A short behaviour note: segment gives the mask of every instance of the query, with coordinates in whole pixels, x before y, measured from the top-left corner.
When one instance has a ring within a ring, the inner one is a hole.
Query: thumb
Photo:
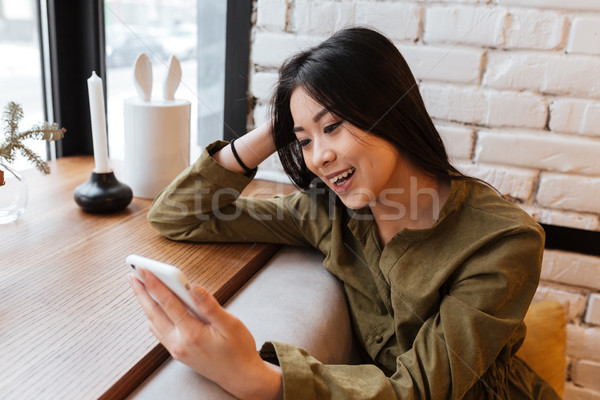
[[[227,312],[209,292],[204,288],[200,286],[196,286],[192,288],[191,292],[193,300],[200,312],[208,322],[212,326],[219,331],[225,330],[229,326],[233,316]]]

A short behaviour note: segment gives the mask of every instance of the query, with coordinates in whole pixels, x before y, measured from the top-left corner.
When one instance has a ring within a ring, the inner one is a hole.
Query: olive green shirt
[[[524,317],[538,284],[545,232],[523,210],[499,197],[491,188],[471,179],[452,180],[450,196],[442,208],[437,222],[429,229],[400,231],[381,249],[375,223],[368,208],[353,212],[342,205],[329,190],[322,188],[266,199],[243,198],[238,195],[253,178],[223,168],[210,155],[225,146],[225,141],[209,145],[198,160],[178,176],[155,200],[148,216],[150,223],[166,237],[176,240],[215,242],[266,242],[315,247],[325,255],[324,267],[341,280],[347,299],[354,330],[364,356],[364,365],[323,365],[300,348],[280,343],[266,343],[261,350],[261,357],[282,366],[285,399],[559,399],[554,391],[514,355],[525,337]]]

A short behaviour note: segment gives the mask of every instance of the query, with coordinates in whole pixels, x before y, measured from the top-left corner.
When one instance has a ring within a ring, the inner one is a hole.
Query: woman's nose
[[[335,159],[336,155],[332,148],[326,143],[321,142],[315,147],[313,155],[313,164],[317,167],[323,167]]]

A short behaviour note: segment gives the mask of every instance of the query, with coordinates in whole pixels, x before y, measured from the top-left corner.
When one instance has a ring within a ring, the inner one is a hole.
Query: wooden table
[[[125,397],[167,358],[168,354],[147,329],[145,317],[128,284],[125,260],[127,255],[134,253],[176,265],[185,272],[193,283],[203,284],[223,303],[278,250],[278,246],[263,244],[195,244],[175,242],[165,239],[148,224],[146,216],[151,201],[135,198],[124,211],[106,215],[87,214],[80,210],[73,200],[73,191],[77,185],[87,180],[93,167],[93,159],[89,157],[67,157],[51,163],[52,173],[48,177],[33,171],[26,174],[30,191],[28,208],[20,219],[0,227],[0,398],[70,398],[85,399]]]

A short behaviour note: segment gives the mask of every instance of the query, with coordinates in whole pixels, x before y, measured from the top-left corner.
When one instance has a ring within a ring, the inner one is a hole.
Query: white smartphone
[[[137,255],[130,255],[126,258],[126,262],[138,279],[143,282],[143,280],[136,269],[137,267],[141,267],[151,272],[184,302],[188,308],[197,318],[206,323],[207,321],[197,308],[192,299],[190,292],[191,286],[186,276],[177,267]]]

